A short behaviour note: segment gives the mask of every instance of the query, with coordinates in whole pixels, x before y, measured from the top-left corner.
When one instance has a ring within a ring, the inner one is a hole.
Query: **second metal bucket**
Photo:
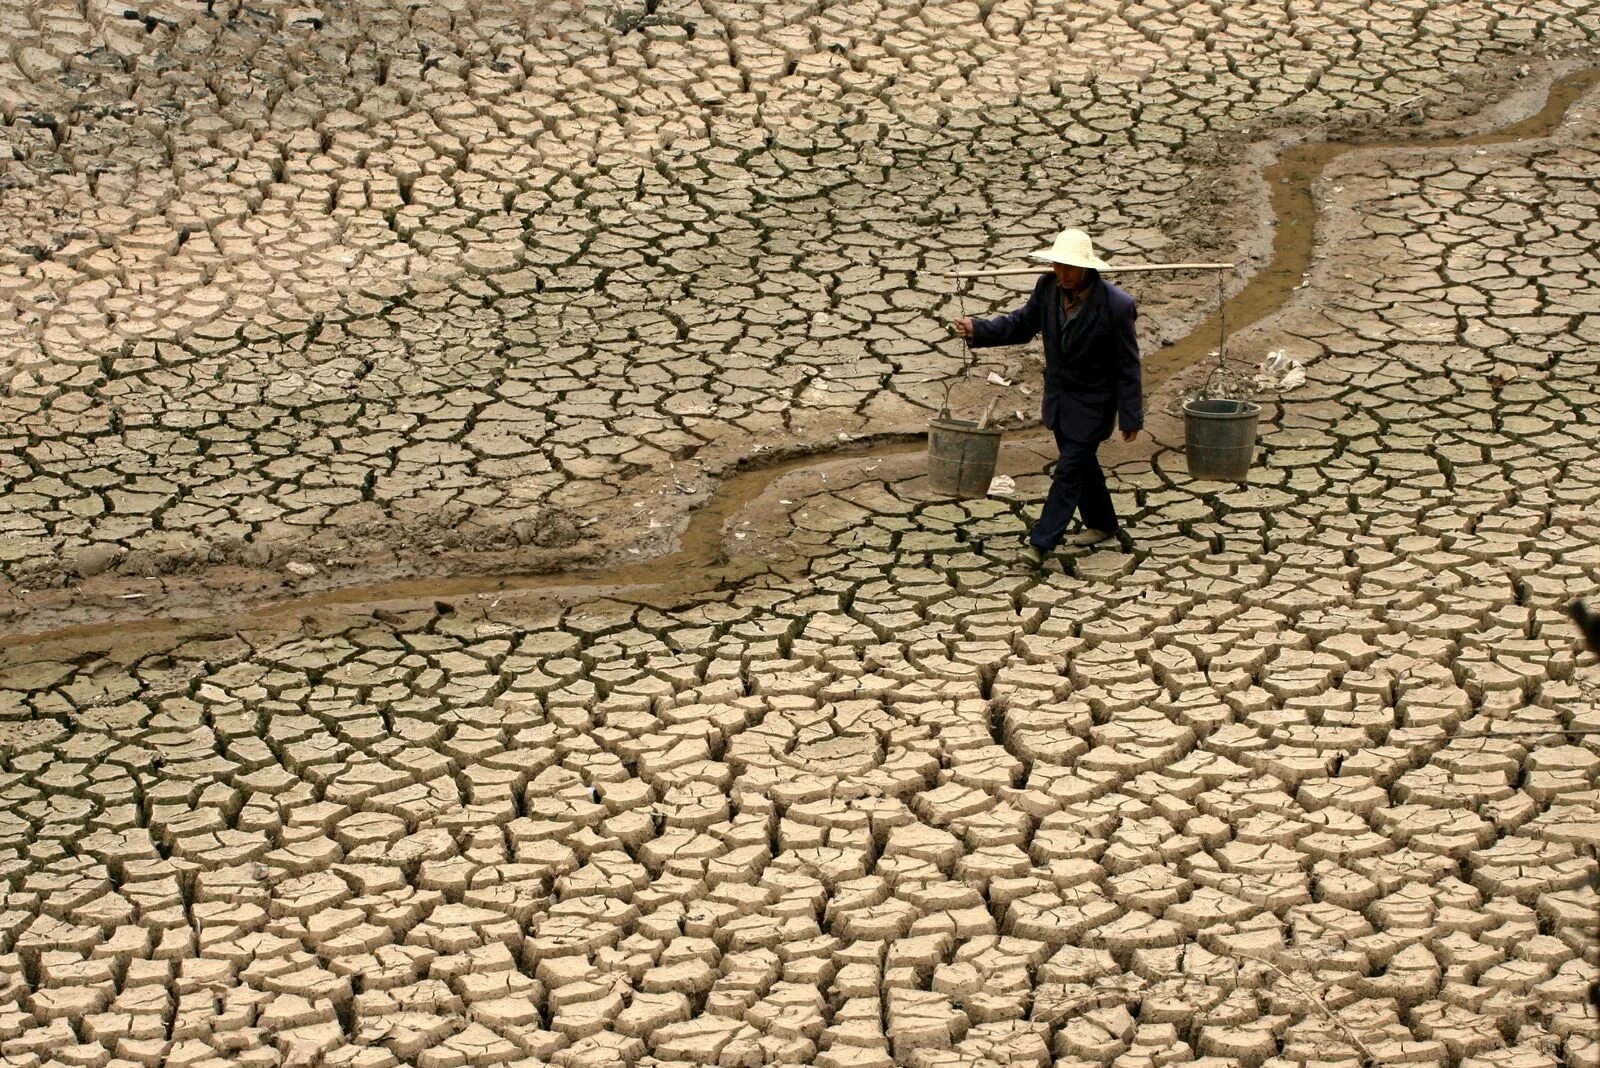
[[[941,416],[931,421],[929,428],[928,475],[930,484],[936,492],[956,498],[973,498],[986,496],[997,467],[1002,431],[997,428],[980,426],[978,422]]]
[[[1260,406],[1250,401],[1206,399],[1189,401],[1184,406],[1186,458],[1189,474],[1196,479],[1219,481],[1246,481],[1253,457]]]

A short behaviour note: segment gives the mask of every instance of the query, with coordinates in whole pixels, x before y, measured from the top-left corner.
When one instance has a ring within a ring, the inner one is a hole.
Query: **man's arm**
[[[1131,440],[1143,426],[1142,367],[1135,326],[1137,314],[1135,304],[1129,299],[1126,311],[1113,326],[1112,342],[1117,362],[1117,383],[1118,421],[1125,440]]]
[[[1037,335],[1042,327],[1045,292],[1050,276],[1046,275],[1039,280],[1026,303],[1020,309],[992,318],[972,318],[969,342],[973,348],[1001,346],[1025,343]]]

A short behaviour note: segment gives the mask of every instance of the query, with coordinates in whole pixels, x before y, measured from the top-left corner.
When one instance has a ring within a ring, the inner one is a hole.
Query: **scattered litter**
[[[793,502],[788,499],[779,499],[778,503],[781,505],[789,505]]]
[[[286,566],[286,570],[295,575],[301,577],[310,577],[318,574],[318,568],[313,564],[296,561],[290,561]]]
[[[986,381],[992,384],[1007,387],[1011,386],[1011,381],[1003,377],[996,372],[992,371],[988,373]]]
[[[1268,353],[1261,365],[1257,380],[1258,387],[1264,390],[1272,390],[1278,392],[1286,392],[1304,384],[1306,377],[1305,370],[1299,361],[1291,358],[1282,350],[1275,350]]]
[[[580,528],[585,528],[591,526],[599,521],[599,516],[582,519],[575,524]]]
[[[854,440],[854,436],[846,432],[839,432],[837,436],[839,441],[844,442],[849,442]]]
[[[1014,494],[1016,488],[1014,478],[1006,475],[998,475],[992,479],[987,492],[990,497],[1006,497]]]
[[[120,595],[121,599],[126,600],[142,599],[148,595],[141,593],[125,593],[127,594]]]
[[[746,538],[747,534],[743,532],[735,532],[733,536],[737,539],[742,540]]]

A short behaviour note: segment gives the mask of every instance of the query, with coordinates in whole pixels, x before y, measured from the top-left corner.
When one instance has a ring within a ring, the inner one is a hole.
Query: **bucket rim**
[[[929,421],[929,428],[953,431],[958,433],[991,436],[1001,436],[1003,432],[1002,428],[992,426],[980,428],[975,420],[945,419],[935,417]]]
[[[1259,415],[1262,406],[1253,401],[1230,398],[1204,398],[1185,401],[1183,408],[1184,414],[1214,419],[1240,419]],[[1206,410],[1198,405],[1225,403],[1238,406],[1237,410],[1225,411]]]

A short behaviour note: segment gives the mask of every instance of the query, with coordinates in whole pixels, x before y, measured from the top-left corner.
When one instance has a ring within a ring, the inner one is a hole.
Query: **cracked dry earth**
[[[547,568],[621,552],[657,553],[730,465],[763,449],[836,445],[840,435],[919,430],[960,358],[939,320],[957,307],[938,269],[1033,247],[1057,222],[1091,226],[1123,258],[1180,259],[1234,248],[1239,196],[1216,172],[1249,139],[1296,124],[1341,129],[1472,108],[1494,63],[1536,49],[1591,48],[1600,27],[1594,4],[1321,3],[1314,6],[866,2],[454,3],[329,5],[5,0],[0,64],[0,336],[0,608],[20,616],[52,589],[115,609],[126,592],[162,597],[164,582],[205,567],[253,590],[339,581],[339,574]],[[1209,289],[1152,283],[1142,288],[1149,346]],[[1071,188],[1069,216],[1041,224]]]
[[[1578,651],[1560,606],[1600,586],[1596,100],[1591,92],[1551,138],[1509,146],[1348,156],[1318,188],[1331,240],[1293,302],[1240,345],[1285,347],[1307,363],[1308,383],[1271,407],[1249,486],[1193,483],[1173,448],[1118,463],[1113,488],[1136,536],[1132,553],[1077,551],[1038,574],[1015,574],[988,549],[1037,508],[1044,476],[1023,475],[1016,500],[933,500],[914,460],[833,466],[776,483],[730,549],[786,568],[694,597],[480,597],[307,616],[299,629],[199,625],[13,644],[0,660],[0,1065],[952,1065],[1591,1068],[1600,1062],[1587,986],[1600,976],[1600,734],[1600,694],[1600,665]],[[17,79],[0,86],[16,159],[5,173],[11,450],[3,545],[11,575],[37,585],[104,566],[123,579],[236,552],[325,564],[323,546],[525,521],[527,537],[654,497],[653,477],[710,479],[703,451],[917,417],[955,356],[928,356],[937,288],[910,272],[1034,241],[1029,166],[1094,175],[1130,257],[1205,247],[1176,215],[1194,192],[1173,148],[1290,108],[1380,114],[1496,55],[1597,32],[1589,7],[1074,8],[1076,16],[1004,3],[968,10],[723,5],[565,14],[541,37],[491,8],[242,9],[215,23],[194,8],[3,10]],[[973,125],[978,93],[1047,84],[1073,90]],[[660,134],[659,167],[612,159],[618,142]],[[846,124],[783,110],[823,84]],[[1070,20],[1075,47],[1053,71],[1042,55]],[[1176,286],[1140,293],[1149,308],[1198,298]],[[1058,158],[1063,133],[1093,142]]]
[[[1575,1068],[1600,1064],[1589,984],[1600,976],[1600,744],[1600,705],[1600,665],[1577,649],[1559,606],[1600,584],[1594,271],[1600,149],[1593,93],[1551,139],[1490,149],[1348,157],[1322,190],[1329,216],[1365,235],[1327,252],[1290,308],[1260,328],[1309,359],[1309,383],[1276,406],[1249,486],[1191,482],[1175,451],[1119,466],[1114,487],[1139,537],[1132,553],[1079,551],[1036,575],[1014,574],[978,545],[1015,532],[1044,489],[1042,474],[1019,479],[1020,501],[931,500],[913,462],[795,474],[771,488],[788,522],[750,530],[750,552],[797,554],[805,573],[679,600],[475,601],[343,617],[293,633],[213,631],[145,648],[13,649],[0,683],[15,710],[6,728],[3,1058],[7,1064],[658,1065],[1158,1066],[1438,1065],[1453,1068]]]

